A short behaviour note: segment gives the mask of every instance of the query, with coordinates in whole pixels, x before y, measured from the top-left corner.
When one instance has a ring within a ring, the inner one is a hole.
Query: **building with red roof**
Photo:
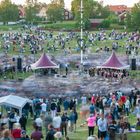
[[[126,14],[129,12],[131,12],[131,7],[127,7],[126,5],[110,5],[108,6],[110,10],[110,11],[116,13],[114,14],[118,15],[119,21],[124,21],[125,17],[126,19]]]
[[[124,12],[130,12],[131,10],[131,8],[126,6],[127,5],[110,5],[108,6],[110,10],[110,11],[116,13],[116,14],[120,14]]]

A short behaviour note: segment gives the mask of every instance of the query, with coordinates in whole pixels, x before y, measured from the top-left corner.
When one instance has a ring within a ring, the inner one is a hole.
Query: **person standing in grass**
[[[69,118],[68,119],[67,112],[64,112],[62,116],[61,117],[62,122],[61,123],[61,127],[62,135],[65,135],[66,138],[67,134],[67,126]]]
[[[70,131],[73,131],[73,129],[75,133],[76,131],[76,126],[78,118],[78,112],[77,114],[76,109],[73,109],[73,111],[72,109],[69,117],[70,123]]]
[[[116,136],[117,128],[116,122],[117,121],[113,120],[112,121],[108,126],[109,136],[109,140],[116,140]]]
[[[56,113],[56,115],[53,119],[53,120],[52,124],[54,128],[56,131],[60,131],[61,127],[61,124],[62,120],[60,115],[58,114],[60,113]]]
[[[11,131],[12,137],[13,135],[14,140],[20,140],[21,138],[21,127],[19,123],[14,123],[13,128]]]
[[[24,130],[21,131],[21,136],[20,140],[30,140],[30,139],[26,133],[26,131]]]
[[[95,110],[95,108],[93,104],[94,103],[92,103],[89,108],[90,112],[90,114],[94,114]]]
[[[104,114],[101,114],[101,116],[99,120],[97,122],[98,129],[100,134],[100,140],[104,140],[107,134],[107,121],[104,116]]]
[[[40,116],[35,119],[35,122],[38,127],[39,130],[42,131],[43,123],[43,121],[44,117],[43,119],[44,115],[42,113]]]
[[[94,128],[96,124],[96,115],[94,114],[90,114],[90,115],[87,120],[88,126],[88,135],[90,136],[94,134]]]
[[[129,116],[130,108],[131,105],[128,97],[127,98],[127,99],[125,103],[125,111],[127,115],[128,116]]]
[[[63,103],[64,111],[67,111],[69,107],[69,103],[66,98]]]
[[[54,140],[55,139],[54,136],[55,132],[52,124],[49,124],[48,127],[48,131],[46,136],[46,140]]]
[[[39,140],[43,139],[43,135],[41,131],[39,131],[39,129],[35,122],[34,121],[33,126],[35,130],[32,132],[31,136],[31,140]]]
[[[43,103],[41,105],[41,113],[45,115],[46,115],[47,107],[47,105],[44,100]]]
[[[48,130],[48,125],[51,124],[52,124],[53,120],[52,116],[51,118],[51,113],[49,111],[44,120],[44,125],[46,129],[46,133]]]
[[[137,121],[136,126],[136,130],[140,130],[140,118],[138,118]]]
[[[14,139],[11,134],[9,129],[5,129],[3,132],[3,137],[0,138],[0,140],[14,140]]]
[[[20,116],[19,122],[21,126],[22,129],[25,130],[26,130],[27,120],[26,116],[23,114],[22,114],[21,118]]]
[[[56,106],[57,108],[55,101],[54,103],[54,99],[52,103],[51,101],[51,108],[50,106],[51,112],[51,114],[52,118],[56,116]]]

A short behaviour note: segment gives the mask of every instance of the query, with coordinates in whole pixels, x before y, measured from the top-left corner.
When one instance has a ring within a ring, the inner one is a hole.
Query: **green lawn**
[[[54,30],[52,29],[56,30],[54,29],[59,30],[76,30],[77,29],[76,24],[76,22],[74,21],[62,21],[64,22],[59,22],[45,25],[45,28],[47,29]]]
[[[2,32],[8,31],[12,31],[19,30],[20,29],[22,25],[0,25],[0,31],[4,31]]]

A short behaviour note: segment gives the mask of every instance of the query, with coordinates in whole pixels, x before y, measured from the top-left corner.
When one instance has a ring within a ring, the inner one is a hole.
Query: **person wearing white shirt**
[[[107,128],[107,121],[104,117],[104,114],[101,114],[101,118],[97,121],[98,130],[100,135],[101,140],[104,140],[105,136],[106,138]]]
[[[41,105],[41,110],[42,114],[45,114],[47,110],[47,104],[43,102]]]
[[[81,97],[82,105],[85,105],[87,103],[87,99],[86,96],[83,96]]]
[[[43,121],[43,115],[39,115],[41,116],[35,119],[36,126],[38,126],[39,130],[42,131]]]
[[[62,122],[61,118],[58,114],[57,112],[56,115],[53,119],[53,123],[52,123],[54,128],[56,131],[60,131],[61,123]]]
[[[125,103],[125,109],[127,116],[129,116],[130,106],[130,102],[128,98],[127,99]]]

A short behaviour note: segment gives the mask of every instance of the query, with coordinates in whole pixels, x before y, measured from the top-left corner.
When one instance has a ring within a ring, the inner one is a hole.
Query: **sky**
[[[123,4],[129,6],[127,7],[131,7],[135,4],[133,3],[137,3],[139,1],[140,1],[140,0],[97,0],[98,1],[103,1],[104,5],[122,5]],[[71,3],[72,0],[65,0],[66,8],[70,9]],[[13,0],[11,1],[17,4],[21,4],[25,3],[25,0]],[[48,3],[51,1],[49,0],[39,0],[37,1]]]

